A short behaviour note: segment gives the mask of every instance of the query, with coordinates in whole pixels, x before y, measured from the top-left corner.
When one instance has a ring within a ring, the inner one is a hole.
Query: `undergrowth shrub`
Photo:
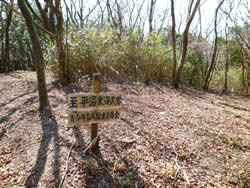
[[[228,75],[228,91],[243,91],[247,89],[243,86],[242,77],[243,77],[241,68],[233,66],[229,68]],[[225,71],[223,70],[215,73],[211,82],[211,88],[214,89],[219,90],[224,88],[225,80]],[[245,72],[244,78],[247,78],[247,72]],[[247,83],[244,84],[247,85]]]
[[[74,32],[69,32],[67,39],[67,45],[65,45],[65,49],[67,49],[67,54],[68,70],[71,80],[77,81],[86,76],[90,76],[95,72],[100,72],[105,79],[116,81],[140,81],[151,80],[165,84],[170,82],[172,62],[171,49],[163,44],[163,37],[157,33],[153,33],[145,39],[143,41],[140,32],[136,31],[128,35],[124,35],[119,39],[115,30],[109,29],[94,29],[85,29]],[[51,69],[55,76],[58,77],[59,69],[59,63],[56,61],[55,44],[51,43],[47,48],[45,56],[49,69]]]
[[[201,54],[197,53],[193,53],[193,52],[188,50],[187,53],[186,62],[184,65],[182,75],[182,83],[186,84],[186,85],[198,87],[202,87],[203,82],[202,71],[202,60],[203,58]]]

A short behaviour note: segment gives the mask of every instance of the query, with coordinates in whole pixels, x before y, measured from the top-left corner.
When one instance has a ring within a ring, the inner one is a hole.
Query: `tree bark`
[[[229,67],[228,62],[228,46],[227,49],[226,55],[225,70],[225,78],[224,89],[226,93],[228,89],[228,77],[227,76]]]
[[[227,92],[228,88],[228,77],[227,77],[229,66],[228,62],[229,60],[229,53],[228,34],[227,29],[228,25],[226,21],[225,36],[226,34],[226,52],[225,56],[226,55],[225,70],[225,80],[224,87],[224,91]]]
[[[4,71],[4,67],[3,62],[4,64],[3,60],[4,52],[4,39],[3,41],[4,37],[4,32],[1,32],[1,37],[0,35],[1,39],[0,37],[1,41],[0,39],[1,43],[1,49],[0,54],[1,52],[0,57],[1,57],[0,60],[0,73],[3,73]],[[4,24],[3,23],[3,21],[2,12],[0,12],[0,21],[2,29]],[[3,3],[2,2],[0,8],[2,11],[3,7]]]
[[[174,0],[171,0],[171,10],[172,24],[172,28],[171,35],[172,33],[173,51],[173,61],[172,76],[172,87],[174,87],[176,78],[175,79],[176,75],[176,66],[177,62],[176,53],[176,44],[175,29],[176,24],[175,21],[174,3]]]
[[[46,108],[49,108],[49,103],[47,90],[45,76],[44,61],[41,47],[40,42],[37,35],[31,15],[27,8],[25,3],[24,0],[18,0],[18,4],[21,11],[24,17],[32,43],[33,53],[36,65],[37,78],[38,86],[38,90],[40,106],[39,108],[42,110]]]
[[[149,33],[152,33],[153,29],[153,19],[154,9],[156,1],[157,0],[151,0],[150,6],[149,19]]]
[[[11,67],[10,62],[10,46],[9,31],[12,19],[12,13],[13,11],[9,9],[7,16],[6,24],[5,37],[5,50],[3,59],[4,67],[4,72],[6,72],[10,71]],[[11,6],[13,6],[13,0],[11,0]]]
[[[63,25],[63,16],[61,11],[60,10],[60,0],[56,0],[55,6],[54,8],[55,14],[57,18],[56,38],[57,54],[58,54],[60,69],[61,67],[60,80],[61,84],[64,86],[68,84],[69,83],[69,79],[68,75],[66,58],[66,54],[63,43],[64,34]]]
[[[224,2],[224,0],[222,0],[219,4],[217,8],[216,9],[215,13],[214,30],[215,34],[214,47],[213,53],[210,66],[208,71],[206,75],[203,87],[204,90],[208,90],[209,86],[209,81],[211,74],[212,71],[215,66],[216,62],[217,46],[218,33],[217,32],[217,20],[218,12],[220,8]]]
[[[175,79],[174,87],[177,89],[179,87],[179,83],[182,70],[185,62],[187,50],[188,44],[188,39],[189,29],[193,20],[194,17],[200,4],[200,0],[197,0],[191,15],[190,18],[189,18],[183,34],[182,51],[180,66],[178,68]]]

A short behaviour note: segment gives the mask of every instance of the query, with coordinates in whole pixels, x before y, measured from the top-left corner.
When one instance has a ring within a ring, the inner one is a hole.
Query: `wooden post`
[[[93,93],[100,93],[101,91],[100,87],[101,85],[101,74],[99,73],[94,73],[93,76]],[[98,124],[96,123],[92,123],[91,126],[91,143],[97,136],[98,128]],[[92,146],[91,150],[94,151],[98,149],[99,145],[99,141],[98,141]]]

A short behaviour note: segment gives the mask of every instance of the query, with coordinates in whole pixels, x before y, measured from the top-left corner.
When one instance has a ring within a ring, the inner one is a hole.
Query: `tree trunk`
[[[228,79],[227,75],[229,67],[228,62],[229,61],[229,57],[227,56],[229,56],[229,52],[228,39],[228,35],[227,30],[228,24],[226,23],[225,33],[226,35],[226,55],[225,70],[225,80],[224,87],[224,91],[227,92],[228,88],[228,81],[227,77]]]
[[[56,42],[58,58],[60,69],[60,83],[64,86],[68,84],[69,82],[67,71],[66,55],[63,45],[63,40],[62,42],[63,38],[63,33],[62,33],[58,31],[57,30]]]
[[[5,37],[5,50],[3,59],[4,67],[4,72],[6,72],[10,71],[10,44],[9,34],[9,30],[11,23],[12,17],[12,13],[13,11],[9,9],[7,16],[6,24]],[[13,0],[11,0],[11,5],[13,5]]]
[[[176,53],[176,45],[175,30],[176,22],[175,24],[175,19],[174,4],[174,0],[171,0],[171,9],[172,25],[172,29],[171,34],[172,34],[173,50],[173,62],[172,77],[172,87],[176,86],[175,85],[175,83],[176,77],[175,79],[176,73],[176,66],[177,62]]]
[[[152,24],[153,20],[154,8],[156,1],[157,0],[151,0],[150,6],[149,19],[149,33],[152,33],[153,29],[153,25]]]
[[[224,89],[226,93],[228,89],[228,79],[227,75],[229,67],[228,62],[228,49],[227,52],[226,56],[225,69],[225,78]]]
[[[241,53],[240,57],[242,70],[242,81],[241,79],[243,87],[246,88],[247,92],[248,92],[250,84],[250,80],[249,67],[247,62],[245,65],[245,61],[243,47],[241,46],[240,45],[241,49]],[[248,82],[246,84],[245,79],[245,69],[247,72],[247,78]],[[246,58],[248,58],[247,56]]]
[[[121,39],[123,31],[123,27],[122,22],[123,17],[120,5],[119,4],[117,1],[118,0],[115,0],[116,5],[117,9],[118,24],[119,30],[119,39]]]
[[[246,70],[248,71],[247,73],[248,77],[247,75],[248,79],[248,94],[250,94],[250,66],[248,62],[247,67],[248,69]]]
[[[1,39],[0,37],[1,45],[1,49],[0,54],[1,52],[0,57],[0,73],[4,72],[3,60],[4,52],[4,39],[3,41],[4,37],[4,32],[1,32],[1,37],[0,35]],[[0,21],[2,29],[4,24],[3,23],[3,21],[2,12],[0,12]],[[1,5],[0,9],[3,10],[3,3],[1,3]]]
[[[203,87],[204,90],[208,90],[209,86],[209,81],[213,67],[215,67],[216,61],[217,45],[218,34],[217,31],[217,18],[218,12],[220,8],[224,2],[224,0],[222,0],[219,4],[217,8],[216,9],[215,13],[214,30],[215,34],[214,47],[213,53],[210,66],[208,71],[206,75]]]
[[[59,6],[60,4],[60,0],[56,1],[55,9],[55,13],[57,18],[56,38],[57,54],[59,59],[60,71],[60,81],[63,86],[67,85],[69,82],[69,80],[67,68],[66,55],[63,44],[63,39],[64,35],[63,26],[63,16]]]
[[[40,105],[40,109],[42,110],[49,107],[49,104],[47,90],[45,76],[44,61],[41,47],[40,42],[37,35],[31,15],[26,6],[24,0],[18,0],[18,4],[21,11],[24,17],[32,43],[33,53],[36,65],[37,78],[38,86],[39,99]]]
[[[188,39],[189,29],[190,27],[196,12],[197,12],[197,10],[200,4],[200,0],[197,0],[196,4],[195,5],[191,15],[189,19],[183,34],[183,38],[182,47],[183,45],[182,52],[180,66],[178,68],[175,79],[174,87],[177,89],[179,87],[179,83],[182,70],[185,62],[187,50],[188,44]]]

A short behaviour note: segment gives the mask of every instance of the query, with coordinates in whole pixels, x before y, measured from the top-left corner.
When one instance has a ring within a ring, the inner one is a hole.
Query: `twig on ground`
[[[63,183],[68,170],[68,163],[71,152],[76,142],[76,139],[73,144],[71,146],[69,150],[66,162],[66,169],[64,174],[59,185],[59,188],[61,188]]]
[[[91,147],[97,143],[100,138],[100,135],[99,135],[94,139],[93,140],[89,145],[83,152],[86,153],[90,148],[91,150]]]
[[[187,175],[185,170],[183,170],[183,173],[184,177],[186,180],[188,184],[189,186],[190,184],[190,182]]]
[[[177,178],[177,176],[180,169],[184,172],[183,173],[184,177],[188,184],[189,186],[190,184],[190,182],[187,175],[185,170],[182,170],[178,164],[178,154],[175,149],[175,145],[174,144],[173,148],[176,155],[175,162],[175,163],[177,167],[177,169],[175,175],[175,181]]]
[[[138,182],[135,183],[135,188],[138,188]]]
[[[100,137],[103,133],[103,131],[101,131],[97,136],[96,138],[92,140],[92,141],[89,145],[83,152],[86,153],[89,149],[93,148],[91,147],[97,143],[95,142],[98,142],[100,138]]]
[[[180,168],[178,164],[178,154],[175,149],[175,145],[174,144],[173,148],[176,155],[175,162],[175,163],[177,167],[177,169],[175,175],[175,179],[176,179]]]

